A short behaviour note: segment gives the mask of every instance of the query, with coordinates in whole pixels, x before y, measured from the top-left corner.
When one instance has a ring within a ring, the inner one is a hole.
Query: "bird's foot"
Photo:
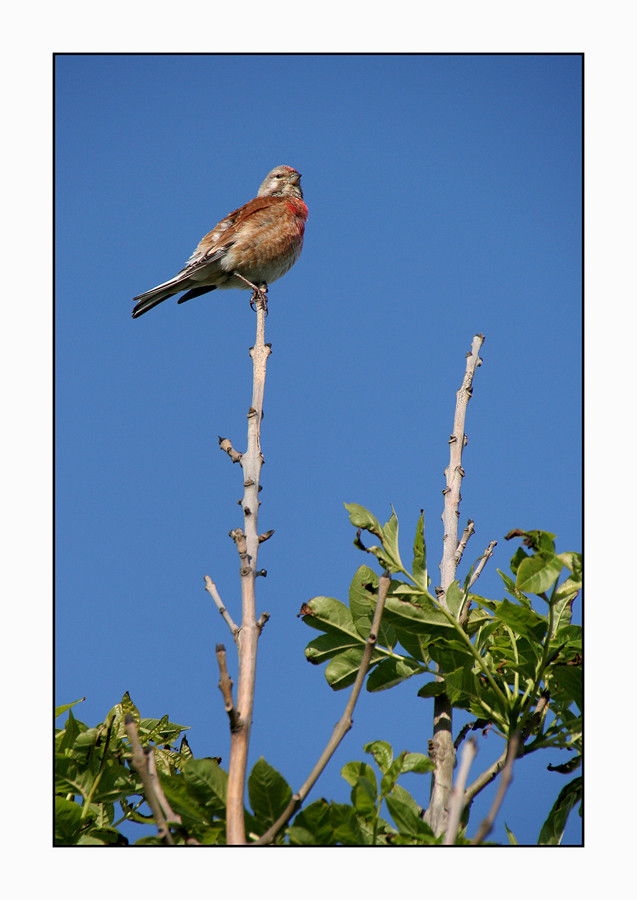
[[[255,304],[256,301],[260,301],[264,308],[266,315],[268,311],[267,304],[267,298],[268,286],[265,282],[258,286],[252,283],[238,272],[232,273],[247,285],[253,289],[253,293],[249,304],[254,311],[256,309]]]

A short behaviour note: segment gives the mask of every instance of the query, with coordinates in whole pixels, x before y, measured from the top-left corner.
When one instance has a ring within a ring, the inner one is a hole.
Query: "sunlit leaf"
[[[521,562],[517,571],[516,586],[520,591],[527,593],[541,594],[548,590],[555,583],[563,568],[563,564],[559,557],[545,553],[539,553]]]

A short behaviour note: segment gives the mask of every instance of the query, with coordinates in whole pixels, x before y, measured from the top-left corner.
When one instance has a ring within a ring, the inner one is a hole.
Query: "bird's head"
[[[300,183],[301,176],[293,167],[282,165],[273,169],[266,177],[259,188],[258,197],[274,196],[303,198],[303,194]]]

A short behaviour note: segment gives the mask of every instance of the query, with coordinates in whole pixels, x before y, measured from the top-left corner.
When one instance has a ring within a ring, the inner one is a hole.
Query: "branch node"
[[[231,441],[220,436],[218,436],[219,443],[220,449],[227,453],[231,459],[233,463],[240,462],[242,458],[243,454],[241,452],[234,450]]]

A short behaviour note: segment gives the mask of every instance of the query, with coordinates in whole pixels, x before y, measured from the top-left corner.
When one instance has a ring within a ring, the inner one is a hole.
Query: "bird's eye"
[[[284,176],[283,175],[282,173],[277,173],[275,176],[275,178],[280,179]]]

